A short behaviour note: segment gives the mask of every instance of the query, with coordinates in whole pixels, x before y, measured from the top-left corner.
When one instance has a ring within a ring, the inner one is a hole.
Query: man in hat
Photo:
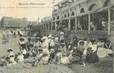
[[[41,45],[41,43],[40,38],[38,38],[34,45],[34,47],[38,49]]]
[[[9,57],[13,55],[14,55],[14,51],[10,48],[6,51],[8,52],[8,57]]]
[[[63,43],[65,39],[64,36],[64,32],[60,32],[60,42]]]
[[[9,62],[8,66],[10,66],[14,64],[16,64],[15,57],[14,55],[10,55],[9,58]]]
[[[49,36],[49,49],[53,49],[55,45],[55,43],[53,39],[55,37]]]

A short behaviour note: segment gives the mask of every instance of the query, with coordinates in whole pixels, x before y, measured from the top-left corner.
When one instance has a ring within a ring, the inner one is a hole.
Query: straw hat
[[[10,47],[7,51],[9,52],[13,51]]]
[[[54,38],[51,34],[47,37],[50,38]]]

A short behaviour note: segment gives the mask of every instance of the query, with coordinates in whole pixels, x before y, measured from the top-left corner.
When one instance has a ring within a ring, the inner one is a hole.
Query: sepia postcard
[[[113,53],[114,45],[114,0],[0,0],[0,73],[113,73],[113,59],[114,51]]]

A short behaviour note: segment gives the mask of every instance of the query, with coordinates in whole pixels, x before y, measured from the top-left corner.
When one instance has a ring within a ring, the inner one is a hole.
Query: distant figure
[[[101,23],[102,25],[102,29],[105,30],[106,28],[106,23],[107,25],[106,21],[102,21]]]
[[[60,38],[59,39],[61,43],[63,43],[65,39],[64,34],[64,32],[60,32]]]
[[[82,30],[82,27],[78,21],[78,25],[77,28],[78,30]]]
[[[95,31],[96,29],[95,24],[94,26],[93,22],[90,22],[90,30]]]
[[[110,40],[106,40],[106,42],[104,44],[104,48],[108,49],[112,49],[112,44]]]

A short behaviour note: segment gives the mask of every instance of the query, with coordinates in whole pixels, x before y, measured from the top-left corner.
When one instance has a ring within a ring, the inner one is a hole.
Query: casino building
[[[89,36],[90,37],[100,38],[109,36],[111,33],[111,31],[114,27],[114,0],[63,0],[56,5],[55,6],[52,13],[52,18],[53,18],[51,26],[52,26],[52,29],[58,31],[58,30],[62,30],[68,32],[70,32],[74,34],[74,33],[80,37],[82,36],[87,37]]]

